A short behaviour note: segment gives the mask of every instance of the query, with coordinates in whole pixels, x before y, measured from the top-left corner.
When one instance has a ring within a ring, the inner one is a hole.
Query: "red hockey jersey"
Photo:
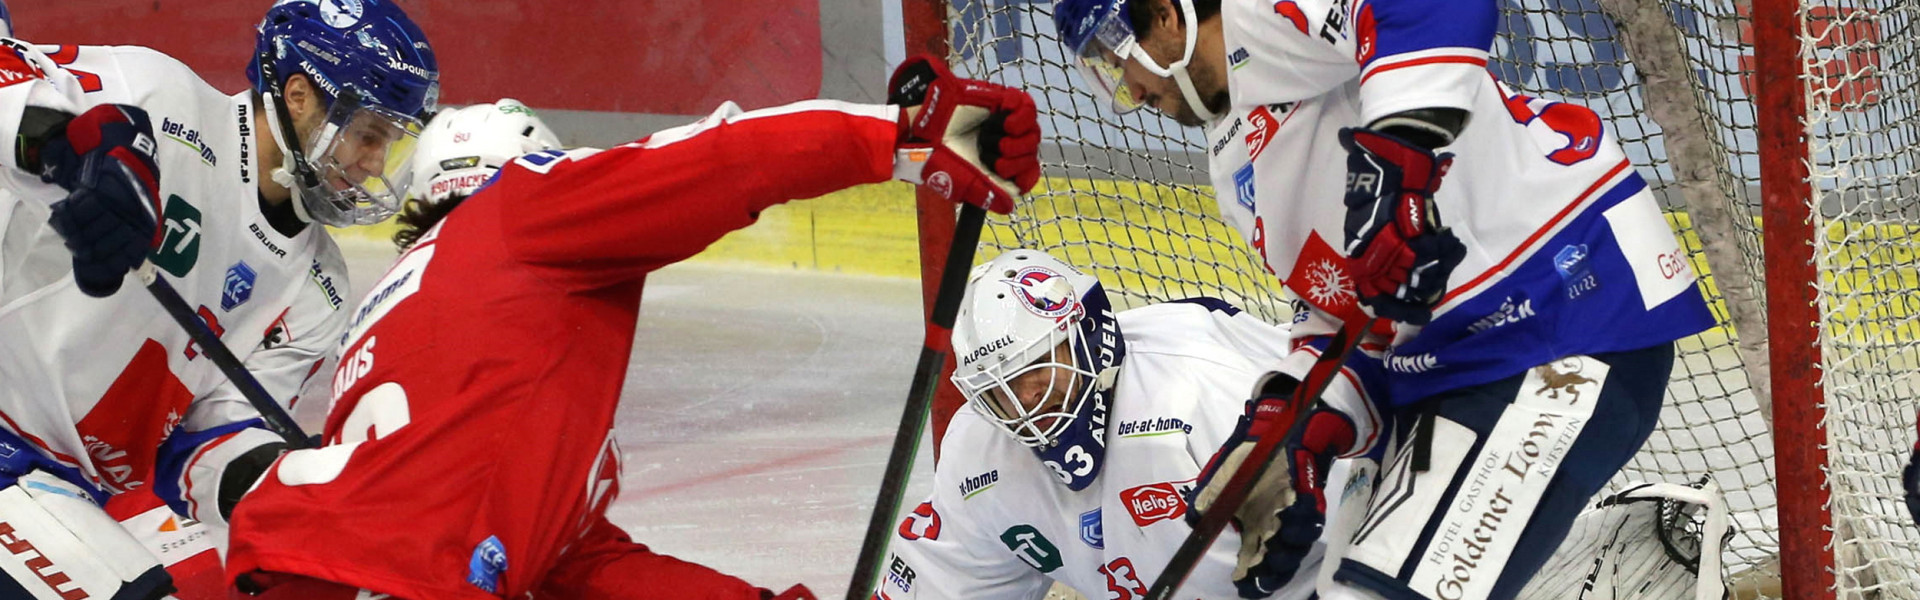
[[[287,453],[234,511],[229,578],[259,570],[298,574],[409,598],[522,597],[535,588],[617,493],[619,461],[610,432],[630,356],[645,274],[693,255],[774,204],[888,179],[894,168],[897,107],[811,101],[744,114],[730,103],[698,122],[613,149],[558,151],[519,158],[406,252],[360,302],[341,341],[324,448]]]

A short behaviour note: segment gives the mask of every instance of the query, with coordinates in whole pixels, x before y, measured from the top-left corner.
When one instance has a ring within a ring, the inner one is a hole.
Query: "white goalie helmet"
[[[981,414],[1001,426],[1022,444],[1034,448],[1044,460],[1053,460],[1052,454],[1081,446],[1096,456],[1103,447],[1106,400],[1123,351],[1113,312],[1098,279],[1044,252],[1020,249],[1007,252],[972,270],[951,338],[957,359],[952,381]],[[1092,473],[1079,473],[1069,464],[1062,478],[1071,486]]]
[[[413,181],[409,188],[413,201],[435,205],[450,198],[469,196],[485,184],[500,169],[515,158],[561,147],[558,138],[541,120],[535,112],[516,99],[502,99],[492,103],[443,110],[434,117],[421,134],[418,148],[414,154]]]

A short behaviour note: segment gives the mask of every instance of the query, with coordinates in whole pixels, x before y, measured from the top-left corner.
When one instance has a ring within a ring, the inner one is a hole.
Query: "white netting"
[[[1505,82],[1538,97],[1578,102],[1600,112],[1661,199],[1702,273],[1722,327],[1682,341],[1660,429],[1616,481],[1690,482],[1709,476],[1726,494],[1736,531],[1723,556],[1738,597],[1777,597],[1779,533],[1769,416],[1747,373],[1765,374],[1765,337],[1733,335],[1735,330],[1764,330],[1765,314],[1758,220],[1758,166],[1749,7],[1745,0],[1507,0],[1491,69]],[[1920,244],[1920,203],[1914,202],[1920,141],[1911,89],[1916,82],[1912,3],[1850,8],[1814,7],[1804,55],[1815,57],[1809,121],[1824,230],[1821,251],[1833,499],[1844,590],[1871,590],[1886,598],[1920,597],[1913,526],[1900,508],[1897,475],[1913,442],[1920,301],[1915,274]],[[1049,0],[951,0],[952,62],[959,73],[1018,86],[1034,94],[1042,113],[1048,179],[1011,221],[995,219],[983,237],[980,261],[1015,246],[1044,248],[1097,273],[1122,306],[1199,294],[1222,296],[1271,321],[1291,314],[1278,286],[1234,232],[1217,219],[1206,172],[1202,134],[1144,112],[1114,118],[1080,84],[1053,32]],[[1788,490],[1810,489],[1820,482],[1792,482]]]

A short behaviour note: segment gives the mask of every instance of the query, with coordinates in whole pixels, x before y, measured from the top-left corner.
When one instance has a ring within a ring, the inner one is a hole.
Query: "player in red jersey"
[[[811,101],[746,113],[730,103],[704,119],[610,150],[538,151],[541,128],[524,106],[506,101],[443,115],[424,133],[419,168],[441,173],[417,190],[427,195],[404,222],[425,227],[356,309],[340,345],[325,447],[284,454],[234,511],[228,573],[236,591],[272,598],[353,598],[372,593],[401,598],[769,598],[772,593],[705,567],[650,553],[603,517],[618,488],[619,456],[610,432],[632,345],[645,275],[696,253],[774,204],[892,178],[920,183],[952,199],[1004,212],[1039,179],[1037,119],[1031,97],[1010,88],[956,78],[932,62],[915,59],[895,74],[888,106]],[[781,597],[812,597],[797,585]]]

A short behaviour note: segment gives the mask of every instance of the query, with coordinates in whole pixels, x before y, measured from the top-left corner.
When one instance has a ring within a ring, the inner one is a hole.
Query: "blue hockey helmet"
[[[0,1],[0,37],[13,37],[13,24],[11,19],[10,12],[4,1]]]
[[[1215,116],[1200,99],[1186,71],[1196,49],[1198,27],[1192,0],[1177,0],[1184,20],[1185,48],[1183,56],[1164,67],[1139,45],[1129,14],[1129,0],[1055,0],[1053,18],[1061,40],[1075,58],[1074,63],[1081,75],[1106,100],[1115,113],[1124,114],[1145,106],[1139,95],[1128,87],[1123,77],[1125,61],[1133,60],[1158,77],[1172,77],[1180,87],[1191,109],[1204,120],[1212,120]]]
[[[951,380],[982,416],[1028,447],[1072,490],[1085,489],[1098,475],[1104,459],[1106,429],[1114,385],[1125,350],[1113,309],[1099,280],[1044,252],[1023,249],[1007,252],[973,270],[951,337],[958,364]]]
[[[272,176],[297,194],[296,210],[307,220],[337,226],[378,222],[395,213],[406,194],[412,150],[423,124],[436,107],[439,93],[437,61],[423,33],[392,0],[281,0],[271,7],[259,26],[254,59],[248,67],[247,77],[272,114],[268,121],[288,160]],[[328,104],[327,121],[301,144],[282,99],[289,76],[305,75]]]

